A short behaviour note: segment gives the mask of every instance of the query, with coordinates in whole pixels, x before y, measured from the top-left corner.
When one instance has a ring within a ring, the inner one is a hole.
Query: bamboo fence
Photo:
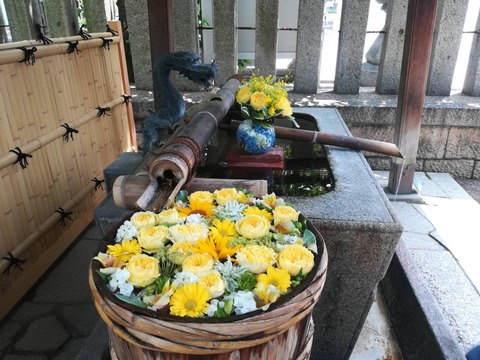
[[[103,169],[124,152],[134,150],[136,146],[132,111],[128,101],[129,88],[120,23],[113,21],[108,24],[117,33],[95,33],[85,39],[80,36],[52,39],[52,43],[44,45],[33,40],[0,45],[0,213],[2,217],[0,229],[0,319],[4,316],[93,219],[93,209],[106,196],[96,181],[103,178]],[[35,58],[25,56],[33,53]]]

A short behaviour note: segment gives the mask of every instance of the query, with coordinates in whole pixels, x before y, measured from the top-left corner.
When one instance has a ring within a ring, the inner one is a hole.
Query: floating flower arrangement
[[[315,235],[307,228],[307,221],[302,219],[298,211],[273,193],[260,198],[233,188],[225,188],[214,192],[198,191],[189,195],[182,191],[177,198],[173,207],[157,214],[146,211],[136,213],[119,227],[114,244],[108,245],[105,253],[100,253],[95,257],[102,265],[97,271],[113,294],[122,301],[155,311],[181,317],[197,318],[202,317],[219,318],[246,314],[260,309],[267,310],[272,303],[292,292],[315,266],[314,255],[317,251]]]

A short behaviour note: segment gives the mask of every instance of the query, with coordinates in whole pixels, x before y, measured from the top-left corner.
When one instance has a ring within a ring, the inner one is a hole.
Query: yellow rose
[[[162,248],[167,240],[167,236],[169,232],[168,227],[162,226],[153,226],[155,227],[144,228],[140,230],[137,236],[137,240],[143,249],[147,251],[155,252]]]
[[[137,254],[132,257],[128,263],[126,267],[130,275],[127,281],[136,287],[143,287],[147,286],[151,284],[160,276],[159,265],[158,261],[156,258],[143,254]]]
[[[252,94],[251,89],[247,86],[242,86],[238,88],[236,96],[236,101],[240,104],[244,104],[248,103]]]
[[[194,253],[193,249],[195,248],[195,244],[194,243],[184,242],[178,242],[176,243],[175,243],[168,249],[167,254],[168,259],[174,263],[178,265],[181,265],[186,258]]]
[[[225,188],[220,190],[216,190],[214,193],[215,201],[220,205],[224,205],[229,201],[238,201],[240,198],[240,193],[234,188]]]
[[[196,191],[189,195],[189,197],[190,201],[195,202],[207,202],[211,204],[213,203],[214,199],[214,197],[212,193],[207,191]]]
[[[259,274],[265,272],[269,266],[274,264],[278,256],[274,250],[266,246],[260,245],[247,245],[237,251],[236,255],[236,259],[239,264],[246,267],[251,272],[255,274]]]
[[[213,270],[207,273],[200,278],[198,284],[206,288],[211,298],[215,298],[220,297],[224,293],[226,286],[225,281],[221,275],[218,271]]]
[[[157,217],[155,213],[150,211],[145,211],[147,212],[138,212],[132,215],[130,222],[139,230],[146,227],[151,227],[156,225],[157,223]]]
[[[171,208],[173,209],[168,209],[161,212],[157,215],[157,223],[160,224],[166,224],[170,225],[172,224],[176,224],[179,217],[179,216],[178,212],[176,208]]]
[[[293,114],[292,109],[290,103],[286,97],[282,97],[276,104],[275,108],[277,109],[281,109],[283,110],[281,115],[284,116],[289,116]]]
[[[237,232],[242,236],[246,238],[251,239],[259,238],[265,236],[269,232],[270,228],[270,222],[264,217],[260,215],[247,215],[239,220],[235,225]]]
[[[250,99],[250,105],[256,110],[260,110],[264,107],[266,107],[268,103],[268,99],[267,95],[263,92],[258,92],[258,91],[254,93],[253,93]]]
[[[173,226],[169,228],[169,238],[174,242],[188,242],[193,243],[198,240],[203,239],[208,237],[209,230],[207,225],[202,223],[187,223]]]
[[[191,272],[191,273],[199,275],[200,274],[204,274],[207,272],[212,270],[214,266],[214,260],[212,256],[208,254],[194,254],[189,256],[183,261],[182,265],[183,271]]]
[[[314,265],[314,255],[307,249],[303,245],[293,244],[284,247],[280,252],[278,256],[278,267],[282,269],[287,271],[291,276],[296,276],[299,272],[302,268],[302,274],[305,275],[309,273],[312,269]]]
[[[294,208],[289,206],[282,205],[275,207],[275,208],[273,212],[274,224],[275,226],[283,221],[298,221],[299,213]]]

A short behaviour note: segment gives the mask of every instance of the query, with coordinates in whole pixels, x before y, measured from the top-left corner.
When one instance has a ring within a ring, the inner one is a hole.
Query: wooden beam
[[[390,192],[401,194],[411,193],[412,189],[420,131],[430,60],[435,20],[437,0],[409,0],[406,31],[399,93],[395,129],[394,140],[406,160],[392,159],[388,187]]]

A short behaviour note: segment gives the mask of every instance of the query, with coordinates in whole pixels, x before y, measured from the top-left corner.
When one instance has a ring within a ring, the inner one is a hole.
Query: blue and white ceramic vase
[[[273,126],[263,126],[253,123],[251,119],[247,119],[242,121],[237,130],[236,136],[239,146],[248,153],[254,155],[259,155],[267,152],[275,144],[275,131]]]

